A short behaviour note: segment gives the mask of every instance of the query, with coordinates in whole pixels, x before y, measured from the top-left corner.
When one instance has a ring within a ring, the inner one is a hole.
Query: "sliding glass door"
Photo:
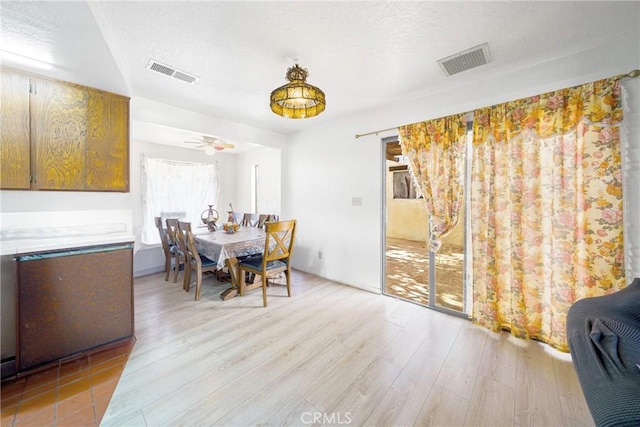
[[[466,278],[467,274],[466,261],[466,215],[462,216],[456,228],[442,239],[442,245],[438,252],[429,251],[427,243],[429,239],[429,218],[424,201],[417,195],[406,163],[403,158],[397,138],[388,138],[383,141],[384,162],[383,197],[384,214],[383,235],[384,244],[383,267],[383,294],[410,301],[435,309],[466,317],[468,311]]]

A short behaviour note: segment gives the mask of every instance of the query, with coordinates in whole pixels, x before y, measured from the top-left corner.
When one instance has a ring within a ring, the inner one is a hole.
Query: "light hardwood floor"
[[[313,424],[371,426],[445,425],[458,426],[560,426],[593,425],[569,357],[536,342],[516,340],[506,333],[493,334],[466,321],[399,300],[359,290],[301,272],[293,272],[293,298],[287,298],[285,286],[273,286],[268,289],[268,307],[263,309],[260,289],[225,302],[218,295],[228,286],[209,278],[204,280],[200,301],[194,301],[194,294],[184,292],[180,283],[164,282],[162,273],[135,279],[137,341],[102,421],[102,426],[185,426],[308,425]]]

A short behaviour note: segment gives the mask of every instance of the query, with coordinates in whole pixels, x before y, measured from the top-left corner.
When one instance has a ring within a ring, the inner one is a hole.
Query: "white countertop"
[[[126,228],[121,224],[105,224],[107,225],[76,227],[58,227],[0,230],[0,255],[12,255],[37,252],[66,249],[127,242],[134,242],[135,238],[133,234],[126,232]]]

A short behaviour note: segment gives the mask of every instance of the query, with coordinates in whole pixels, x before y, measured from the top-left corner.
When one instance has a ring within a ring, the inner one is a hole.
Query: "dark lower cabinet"
[[[64,359],[95,351],[134,338],[133,276],[133,244],[127,243],[22,255],[17,257],[17,330],[16,367],[18,374],[44,367]]]

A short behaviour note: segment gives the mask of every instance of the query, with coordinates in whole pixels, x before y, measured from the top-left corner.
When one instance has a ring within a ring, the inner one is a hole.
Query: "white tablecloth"
[[[200,253],[208,258],[217,262],[217,268],[222,269],[225,265],[226,259],[236,257],[251,255],[263,252],[265,243],[265,233],[263,229],[251,227],[241,227],[238,231],[231,234],[227,233],[223,230],[212,232],[197,230],[194,234],[197,248]]]

